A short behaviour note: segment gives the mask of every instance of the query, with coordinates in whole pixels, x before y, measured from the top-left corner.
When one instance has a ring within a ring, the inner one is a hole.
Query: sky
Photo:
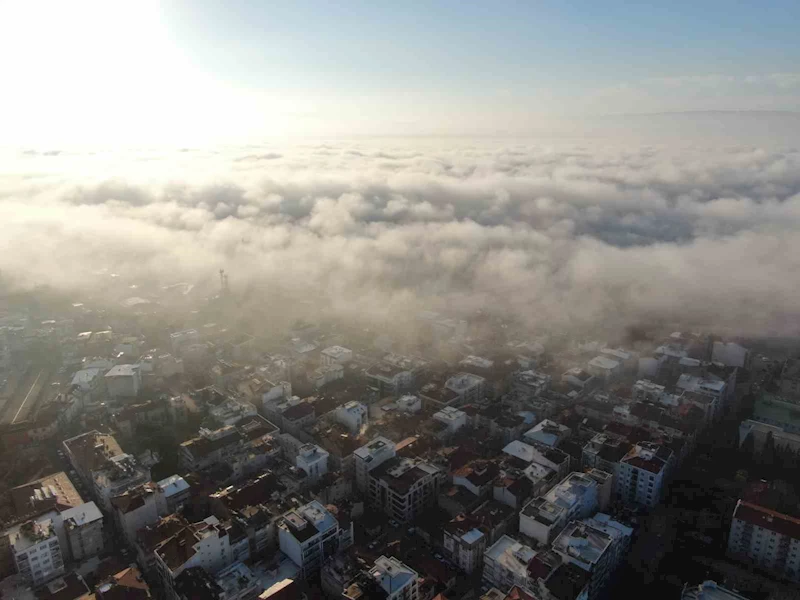
[[[800,2],[669,2],[650,5],[616,2],[295,2],[214,1],[0,0],[0,279],[20,290],[49,286],[79,301],[91,294],[110,301],[108,274],[116,271],[126,282],[215,284],[223,267],[244,310],[275,324],[306,310],[312,318],[326,310],[404,327],[415,311],[431,309],[457,315],[480,309],[516,319],[530,329],[587,336],[655,322],[730,333],[800,333],[800,39],[796,34]]]
[[[0,65],[6,83],[0,102],[0,126],[4,143],[175,143],[252,140],[267,137],[369,135],[517,135],[561,132],[609,115],[694,111],[800,111],[800,41],[794,27],[800,17],[800,3],[776,0],[765,4],[723,1],[651,3],[607,2],[359,2],[334,3],[318,0],[277,3],[241,0],[103,1],[0,0]]]

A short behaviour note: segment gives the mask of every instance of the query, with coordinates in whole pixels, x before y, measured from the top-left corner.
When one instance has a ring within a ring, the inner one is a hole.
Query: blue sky
[[[138,2],[7,0],[0,4],[0,48],[10,80],[24,82],[17,94],[0,100],[0,125],[21,135],[86,137],[88,121],[115,121],[118,133],[135,135],[261,134],[396,133],[487,133],[534,129],[551,120],[614,114],[720,110],[800,110],[800,42],[795,29],[800,19],[800,2],[779,0],[763,4],[727,1],[641,3],[609,2],[332,2],[313,0],[266,2],[247,0],[142,0]],[[92,125],[101,138],[109,127]],[[43,10],[54,17],[42,22]]]

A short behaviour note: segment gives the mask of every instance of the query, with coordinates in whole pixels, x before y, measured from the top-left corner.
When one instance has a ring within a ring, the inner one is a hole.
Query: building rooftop
[[[319,502],[315,500],[307,504],[284,514],[279,526],[283,528],[290,533],[301,543],[302,543],[318,534],[321,534],[335,527],[338,527],[338,522],[330,512]]]
[[[745,501],[739,500],[736,506],[733,517],[734,518],[777,533],[794,538],[800,539],[800,519]]]
[[[79,467],[87,472],[102,468],[112,458],[123,454],[122,450],[113,436],[95,431],[91,431],[69,439],[63,442]]]
[[[599,355],[591,359],[588,363],[590,367],[596,368],[604,370],[612,370],[617,368],[620,366],[620,362],[607,356]]]
[[[336,345],[325,348],[321,353],[332,358],[336,360],[340,359],[352,353],[350,350],[341,346]]]
[[[185,491],[189,489],[190,487],[183,477],[175,474],[157,482],[158,487],[167,498]]]
[[[258,586],[259,581],[250,569],[243,562],[236,562],[218,573],[215,577],[215,582],[222,590],[226,598],[236,597],[240,594],[245,594],[247,590],[254,592]]]
[[[661,473],[666,467],[673,454],[672,450],[664,446],[647,442],[642,442],[632,447],[622,460],[622,462],[653,473]]]
[[[729,590],[719,585],[713,581],[706,581],[696,585],[686,585],[683,590],[680,600],[748,600],[747,598],[735,592]]]
[[[565,562],[555,569],[555,570],[546,582],[546,586],[554,600],[575,600],[588,584],[591,577],[590,573],[569,562]]]
[[[52,512],[48,514],[12,527],[7,532],[9,543],[13,550],[18,553],[27,550],[27,549],[55,536],[56,534],[51,516]]]
[[[405,494],[414,484],[422,479],[440,471],[439,467],[435,466],[418,459],[393,457],[375,468],[372,472],[372,476],[387,483],[387,485],[396,491]]]
[[[598,484],[595,480],[586,474],[574,472],[568,475],[565,479],[551,489],[545,496],[546,499],[556,505],[569,510],[582,501],[583,496],[589,493],[589,489],[596,489]]]
[[[67,528],[80,527],[96,521],[102,521],[103,516],[94,502],[88,502],[77,507],[71,508],[61,513],[61,516]]]
[[[300,402],[288,408],[281,415],[286,419],[293,421],[299,420],[308,416],[314,414],[315,410],[313,404],[306,402]]]
[[[604,531],[595,528],[582,521],[573,521],[567,525],[554,541],[552,546],[554,550],[577,561],[587,570],[591,570],[611,544],[613,540],[612,536]]]
[[[451,423],[466,417],[466,413],[454,407],[448,406],[433,414],[433,418],[439,421],[447,423]]]
[[[81,576],[73,572],[53,580],[49,582],[37,591],[36,596],[37,600],[74,600],[85,597],[90,590]]]
[[[80,505],[84,502],[65,472],[59,472],[11,489],[11,497],[18,515],[23,515],[51,508],[62,510]]]
[[[507,571],[514,573],[520,580],[528,577],[528,566],[537,553],[531,548],[506,535],[504,535],[485,552],[485,557],[498,563]]]
[[[448,389],[460,395],[477,386],[485,384],[485,380],[483,377],[469,373],[461,372],[451,377],[446,381],[445,386]]]
[[[139,370],[139,366],[132,364],[124,364],[122,365],[117,365],[111,368],[105,375],[106,378],[121,377],[127,377],[134,376]]]
[[[545,526],[550,527],[559,522],[565,517],[566,509],[542,496],[533,499],[524,506],[521,512],[527,517],[531,518]]]
[[[369,575],[377,582],[387,595],[393,593],[402,588],[410,582],[418,578],[418,574],[416,572],[394,557],[380,556],[375,562],[373,567],[369,570]]]
[[[389,447],[394,448],[394,442],[393,442],[387,438],[379,436],[370,441],[369,443],[355,450],[354,454],[360,458],[370,462],[376,455],[385,451]]]

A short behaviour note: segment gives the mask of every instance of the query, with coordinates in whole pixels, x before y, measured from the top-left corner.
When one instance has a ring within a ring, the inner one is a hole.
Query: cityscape
[[[661,598],[793,598],[800,578],[800,528],[796,476],[800,463],[800,362],[786,345],[773,340],[723,338],[712,333],[638,329],[619,339],[576,340],[526,332],[488,314],[419,313],[413,342],[362,327],[358,322],[296,320],[282,336],[255,336],[234,325],[239,302],[232,273],[219,272],[217,289],[205,297],[184,283],[137,291],[112,308],[50,295],[35,302],[31,294],[7,291],[2,326],[3,558],[3,595],[12,598],[145,598],[241,600],[251,598],[527,599],[590,600],[642,593]],[[131,291],[131,282],[110,273],[107,293]]]

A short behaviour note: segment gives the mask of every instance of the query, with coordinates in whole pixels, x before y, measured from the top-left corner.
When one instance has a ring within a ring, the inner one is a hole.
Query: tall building
[[[612,573],[624,559],[632,533],[632,529],[611,519],[608,515],[599,514],[592,518],[572,522],[561,532],[552,545],[553,550],[561,556],[564,562],[572,563],[590,574],[588,597],[592,600],[600,595],[607,584]]]
[[[278,535],[280,550],[302,569],[304,578],[318,571],[324,561],[333,556],[340,550],[352,545],[353,527],[349,519],[341,522],[318,501],[314,501],[284,514],[278,525]]]
[[[210,574],[215,574],[236,560],[230,528],[223,525],[213,516],[198,523],[190,524],[157,545],[154,551],[155,563],[163,588],[169,594],[174,589],[176,578],[185,570],[194,567],[200,567]]]
[[[528,566],[536,555],[536,551],[529,547],[504,534],[497,542],[487,549],[484,555],[483,580],[501,589],[508,589],[516,585],[525,588],[533,587],[528,570]]]
[[[536,498],[525,505],[520,513],[519,531],[542,544],[549,544],[558,532],[571,520],[587,517],[598,508],[600,486],[596,478],[584,473],[572,473],[544,495]]]
[[[370,441],[368,444],[355,450],[353,454],[354,458],[354,469],[357,488],[363,492],[367,490],[369,483],[369,473],[371,471],[396,455],[395,444],[387,438],[379,436]]]
[[[402,562],[393,557],[380,556],[375,562],[369,573],[370,578],[379,586],[385,594],[386,600],[419,600],[418,574]]]
[[[356,435],[360,433],[363,428],[367,425],[368,419],[368,410],[366,406],[356,401],[350,401],[336,408],[334,415],[336,421],[340,423],[347,428],[350,433]]]
[[[328,462],[329,452],[314,444],[305,444],[300,447],[296,460],[296,467],[304,472],[308,478],[308,482],[316,482],[324,475],[328,472]]]
[[[67,510],[61,513],[72,560],[79,562],[98,555],[102,553],[104,549],[103,522],[103,515],[93,501]]]
[[[425,509],[436,502],[440,486],[445,481],[445,473],[439,467],[417,459],[394,457],[369,472],[367,495],[369,503],[379,508],[392,518],[404,523],[412,520]]]
[[[734,512],[728,540],[728,553],[737,558],[753,562],[756,566],[777,573],[794,581],[800,581],[800,519],[751,503],[739,500]]]
[[[616,500],[627,505],[651,508],[658,504],[662,496],[664,483],[668,476],[674,461],[674,454],[669,448],[648,442],[642,442],[632,447],[619,464],[618,475],[615,482],[616,492]]]
[[[9,530],[8,537],[12,555],[18,572],[35,587],[64,574],[64,559],[55,526],[51,518],[28,521]]]

